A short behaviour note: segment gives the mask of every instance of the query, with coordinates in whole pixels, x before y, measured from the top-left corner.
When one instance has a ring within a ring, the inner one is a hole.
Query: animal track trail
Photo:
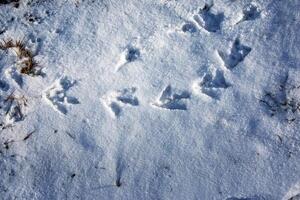
[[[251,3],[249,4],[247,4],[243,9],[243,16],[241,20],[236,23],[237,24],[242,23],[240,22],[255,20],[260,17],[261,13],[260,9],[255,4]]]
[[[204,74],[198,74],[202,77],[194,82],[192,86],[193,91],[197,94],[204,94],[214,99],[219,100],[222,92],[223,91],[229,87],[230,87],[230,85],[225,79],[223,72],[217,69],[213,68],[206,73]]]
[[[137,89],[138,88],[133,87],[131,88],[126,88],[121,90],[113,91],[109,92],[101,98],[101,100],[102,102],[109,111],[113,117],[118,117],[120,116],[124,106],[137,106],[139,105],[139,101],[137,97],[134,95]]]
[[[75,97],[67,95],[68,91],[74,86],[78,83],[74,80],[72,80],[68,77],[64,76],[56,81],[45,93],[44,96],[47,101],[58,111],[63,114],[67,114],[68,111],[67,108],[69,105],[78,104],[80,103],[78,99]]]
[[[199,10],[198,14],[195,15],[194,14],[193,19],[196,23],[196,24],[204,29],[209,32],[216,32],[221,29],[221,25],[224,20],[224,13],[216,13],[216,14],[211,11],[211,9],[213,6],[213,4],[209,5],[210,4],[205,4],[205,6],[203,8]]]
[[[187,106],[185,101],[188,99],[190,99],[191,95],[190,92],[186,91],[187,90],[179,91],[173,91],[174,89],[170,86],[172,85],[168,85],[163,91],[160,96],[157,100],[156,102],[152,103],[152,105],[161,108],[171,110],[187,110]]]
[[[234,68],[241,62],[243,62],[247,55],[251,52],[252,48],[249,47],[242,44],[241,43],[239,39],[237,37],[233,43],[229,52],[218,51],[218,54],[222,60],[225,67],[230,70]]]

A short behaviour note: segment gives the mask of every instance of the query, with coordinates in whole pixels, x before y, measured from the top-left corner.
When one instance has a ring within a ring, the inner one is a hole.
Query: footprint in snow
[[[216,13],[212,12],[211,8],[213,7],[213,4],[209,5],[210,4],[204,4],[206,5],[202,8],[201,8],[197,14],[193,16],[193,20],[197,23],[196,24],[204,29],[209,32],[216,32],[221,29],[221,25],[224,20],[224,14],[222,13]]]
[[[245,57],[250,53],[252,49],[249,47],[242,44],[241,43],[239,39],[237,38],[232,44],[231,48],[229,51],[229,52],[218,51],[218,54],[222,60],[225,67],[229,69],[232,69],[236,67],[240,62],[244,61]]]
[[[255,4],[251,3],[249,4],[247,4],[243,9],[243,15],[242,19],[241,19],[235,24],[238,24],[245,21],[250,21],[255,20],[260,17],[261,13],[261,11]]]
[[[133,87],[131,88],[126,88],[121,90],[113,91],[108,92],[108,93],[101,98],[101,100],[105,107],[106,107],[113,117],[119,117],[121,113],[124,106],[137,106],[139,105],[139,101],[137,97],[134,95],[137,89],[138,88]]]
[[[230,87],[230,84],[226,81],[223,73],[221,70],[214,68],[210,68],[206,73],[202,74],[199,71],[200,78],[193,82],[192,88],[194,92],[195,93],[199,95],[203,94],[217,100],[219,100],[222,92],[223,91],[229,87]]]
[[[2,92],[7,92],[8,91],[10,87],[8,83],[6,81],[2,80],[0,80],[0,90],[4,91]]]
[[[21,73],[18,71],[16,67],[11,67],[13,68],[10,68],[6,70],[6,74],[7,78],[14,80],[15,83],[21,88],[22,88],[24,83],[23,80]]]
[[[65,76],[61,78],[55,81],[55,82],[50,88],[45,91],[44,96],[44,97],[48,103],[49,102],[55,109],[56,110],[63,114],[67,114],[68,111],[67,108],[69,105],[78,104],[80,103],[78,99],[75,97],[67,95],[68,91],[74,86],[78,83],[74,80],[72,80],[68,77]]]
[[[140,49],[136,47],[132,46],[127,46],[125,50],[122,52],[119,60],[116,66],[116,71],[118,71],[124,66],[129,63],[133,62],[139,59],[141,55]]]
[[[300,200],[300,194],[297,194],[288,199],[289,200]]]
[[[197,32],[197,28],[195,24],[191,22],[189,22],[185,23],[182,27],[181,30],[185,33],[190,32],[188,33],[193,33]]]
[[[190,92],[186,91],[187,90],[179,91],[177,90],[172,88],[171,85],[168,85],[162,92],[160,96],[152,105],[161,108],[171,110],[187,110],[187,106],[185,101],[188,99],[190,99],[191,96]]]

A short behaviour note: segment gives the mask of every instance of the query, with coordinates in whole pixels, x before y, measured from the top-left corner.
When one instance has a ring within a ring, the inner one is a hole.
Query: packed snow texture
[[[300,0],[81,0],[22,0],[18,1],[0,0],[0,122],[0,199],[52,200],[57,199],[103,200],[107,199],[150,200],[168,199],[189,200],[300,200]],[[14,48],[7,48],[9,39],[22,42],[24,51],[35,60],[42,73],[28,74],[19,69],[25,63]]]

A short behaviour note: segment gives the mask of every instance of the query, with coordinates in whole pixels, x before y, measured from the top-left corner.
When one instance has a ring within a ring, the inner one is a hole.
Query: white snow
[[[248,200],[294,200],[300,197],[300,38],[300,0],[294,0],[77,0],[20,0],[19,6],[6,0],[0,0],[0,40],[22,40],[42,69],[41,75],[34,76],[21,73],[22,61],[14,49],[0,49],[0,118],[1,122],[0,143],[0,199],[41,199],[45,200],[62,199],[151,199]]]

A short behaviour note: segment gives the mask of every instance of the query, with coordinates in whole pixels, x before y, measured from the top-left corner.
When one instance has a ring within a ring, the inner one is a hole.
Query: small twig
[[[67,132],[66,133],[67,135],[73,139],[76,139],[75,136],[74,137],[71,133]]]
[[[10,95],[4,99],[5,104],[8,100],[10,100],[14,99],[14,96],[13,95],[15,91],[12,91]]]
[[[35,130],[33,130],[33,131],[28,134],[28,135],[23,138],[23,141],[25,141],[30,138],[31,135],[35,132],[37,131]]]

